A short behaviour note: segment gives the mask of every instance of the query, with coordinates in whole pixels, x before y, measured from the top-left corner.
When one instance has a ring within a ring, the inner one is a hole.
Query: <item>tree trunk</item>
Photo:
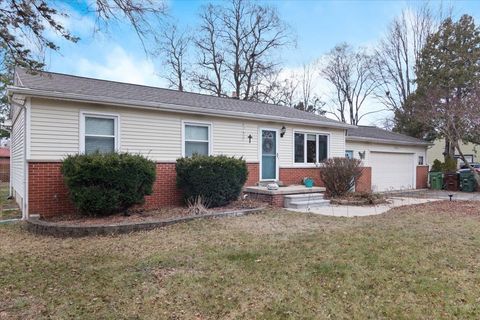
[[[449,158],[453,159],[455,155],[455,144],[454,142],[449,140],[449,138],[445,138],[445,143],[444,156],[444,160],[446,160]]]

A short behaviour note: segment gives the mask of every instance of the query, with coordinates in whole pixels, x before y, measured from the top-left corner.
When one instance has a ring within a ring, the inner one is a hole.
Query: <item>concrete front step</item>
[[[284,208],[293,208],[298,209],[310,207],[317,207],[324,206],[329,204],[329,200],[325,200],[323,193],[309,193],[311,194],[306,194],[284,195]]]
[[[304,201],[298,201],[290,202],[287,206],[286,204],[285,208],[298,209],[316,208],[320,207],[327,206],[331,203],[329,202],[331,201],[324,199],[320,200]]]

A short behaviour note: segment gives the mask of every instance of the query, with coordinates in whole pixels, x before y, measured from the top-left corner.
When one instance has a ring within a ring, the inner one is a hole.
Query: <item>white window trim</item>
[[[185,157],[185,127],[186,125],[199,126],[207,127],[208,129],[208,141],[200,140],[189,140],[187,141],[194,142],[208,142],[208,156],[212,155],[213,151],[213,126],[211,122],[194,121],[186,120],[182,120],[181,144],[181,153],[182,157]]]
[[[114,119],[114,147],[116,152],[119,152],[121,144],[120,141],[120,115],[115,113],[92,112],[90,111],[80,111],[79,142],[79,153],[84,154],[85,152],[85,118],[88,117],[104,118],[109,119]],[[94,135],[100,137],[103,135]],[[103,136],[106,137],[113,137],[111,136]]]
[[[323,136],[327,136],[327,159],[331,157],[331,134],[327,132],[314,131],[302,130],[294,130],[292,137],[292,162],[294,167],[317,167],[323,165],[319,163],[319,154],[317,149],[316,155],[316,163],[310,163],[306,162],[307,158],[306,152],[307,144],[306,145],[307,134],[315,134],[317,137],[317,147],[318,149],[318,137],[319,135]],[[295,134],[304,134],[304,162],[295,162]]]

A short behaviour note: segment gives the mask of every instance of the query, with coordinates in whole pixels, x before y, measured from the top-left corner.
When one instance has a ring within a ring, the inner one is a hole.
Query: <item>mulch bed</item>
[[[362,206],[366,206],[384,204],[388,204],[388,201],[383,195],[375,193],[353,192],[341,197],[331,198],[329,203],[336,205],[343,205]]]
[[[81,225],[85,226],[92,225],[106,225],[132,223],[141,223],[154,221],[158,221],[180,217],[187,217],[192,215],[186,207],[165,207],[157,209],[145,211],[143,210],[133,210],[123,213],[105,216],[84,216],[79,214],[65,215],[43,218],[41,220],[49,222],[67,223],[70,225]],[[264,207],[268,204],[262,202],[251,200],[239,200],[222,207],[210,208],[205,214],[211,214],[228,211],[236,211],[246,209],[252,209]]]
[[[78,237],[121,234],[149,230],[174,224],[200,219],[228,217],[247,215],[261,212],[268,206],[264,203],[250,200],[241,200],[233,203],[227,206],[211,209],[203,214],[195,215],[190,214],[188,208],[175,207],[143,212],[133,212],[128,215],[122,214],[114,215],[103,217],[87,217],[76,215],[56,217],[47,220],[36,218],[32,218],[26,221],[25,228],[30,231],[37,234],[54,236],[55,237]]]

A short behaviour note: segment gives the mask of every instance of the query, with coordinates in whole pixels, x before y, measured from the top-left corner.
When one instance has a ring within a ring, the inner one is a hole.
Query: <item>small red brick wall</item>
[[[315,186],[323,187],[324,186],[323,182],[320,177],[320,168],[279,168],[279,180],[286,185],[299,184],[303,184],[303,178],[308,177],[313,178]]]
[[[362,175],[357,179],[355,187],[355,191],[362,192],[370,192],[372,187],[371,179],[372,177],[371,167],[364,167],[362,173]]]
[[[259,180],[259,163],[247,163],[248,171],[248,176],[245,186],[255,186]]]
[[[249,199],[255,200],[267,203],[272,206],[277,207],[284,207],[284,195],[280,194],[270,195],[247,192]]]
[[[58,215],[75,213],[76,211],[68,195],[68,190],[64,183],[63,177],[60,172],[61,162],[29,162],[29,214],[39,214],[44,217]],[[144,204],[138,208],[147,209],[153,209],[166,206],[179,205],[182,203],[182,193],[176,186],[176,178],[175,163],[157,163],[156,170],[157,178],[154,184],[152,195],[146,196]],[[248,163],[249,174],[246,186],[253,186],[258,182],[259,170],[259,163]]]
[[[428,164],[427,166],[423,165],[425,166],[417,166],[416,169],[416,189],[424,189],[428,187],[428,176],[429,168]]]
[[[39,214],[42,216],[49,216],[74,213],[76,210],[73,205],[68,196],[68,190],[65,185],[60,171],[61,163],[57,162],[52,163],[40,162],[35,163],[29,163],[29,178],[28,194],[29,200],[29,214]]]
[[[156,163],[156,180],[153,186],[153,192],[151,195],[145,196],[145,203],[140,207],[143,209],[154,209],[167,206],[182,205],[182,193],[176,186],[176,176],[175,163]]]
[[[58,162],[51,163],[38,162],[34,163],[29,163],[29,214],[39,214],[42,216],[50,216],[73,213],[77,211],[68,197],[68,190],[64,183],[60,170],[62,164]],[[140,207],[144,209],[152,209],[167,206],[181,204],[181,191],[176,188],[176,180],[175,163],[157,163],[156,171],[157,175],[157,179],[153,185],[153,194],[145,197],[145,204]]]

